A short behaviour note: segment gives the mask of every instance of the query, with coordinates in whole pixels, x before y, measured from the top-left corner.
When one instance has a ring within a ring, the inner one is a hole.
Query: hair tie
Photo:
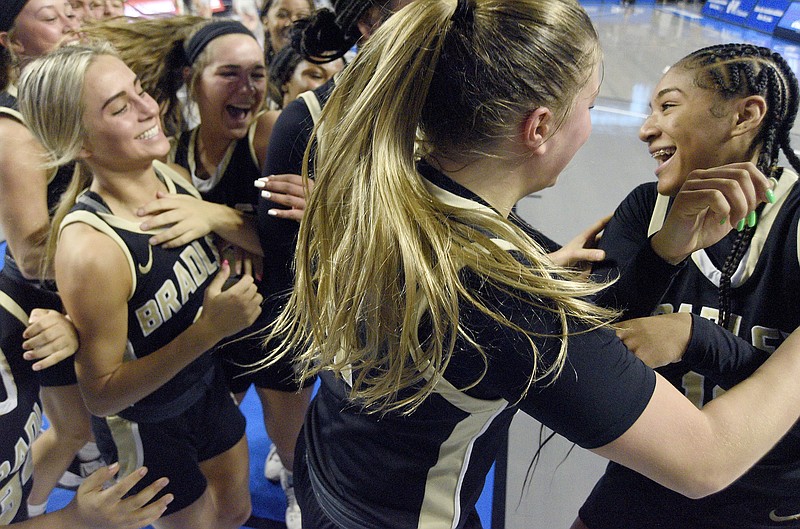
[[[456,8],[451,18],[451,22],[471,22],[473,18],[474,12],[472,2],[472,0],[457,0]]]
[[[14,25],[16,18],[29,0],[6,0],[2,2],[3,6],[0,12],[0,31],[9,31]]]
[[[202,27],[191,37],[184,47],[188,64],[192,65],[200,54],[210,42],[219,37],[230,34],[242,34],[247,35],[255,39],[253,33],[244,26],[241,22],[230,20],[223,20],[225,21],[213,22]]]

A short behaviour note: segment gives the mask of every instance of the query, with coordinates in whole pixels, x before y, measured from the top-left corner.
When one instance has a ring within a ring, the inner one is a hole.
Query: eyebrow
[[[122,90],[105,101],[101,108],[101,112],[103,110],[115,100],[125,95],[126,91]],[[135,87],[141,81],[139,76],[136,76],[133,83]]]
[[[682,94],[684,93],[682,90],[676,87],[669,87],[663,89],[657,93],[656,98],[656,99],[661,97],[666,94],[673,91],[678,92]]]

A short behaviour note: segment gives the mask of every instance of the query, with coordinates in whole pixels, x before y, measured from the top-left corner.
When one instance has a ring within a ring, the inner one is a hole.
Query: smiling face
[[[207,59],[194,85],[194,93],[199,109],[203,129],[207,131],[212,130],[230,140],[245,137],[248,128],[261,108],[265,97],[267,72],[264,63],[263,53],[256,40],[250,36],[242,34],[228,34],[213,40],[205,50]]]
[[[692,72],[682,68],[672,68],[664,76],[656,87],[650,104],[651,112],[640,129],[639,138],[648,144],[651,155],[658,163],[655,173],[658,179],[658,192],[665,195],[676,195],[692,170],[709,168],[749,159],[741,143],[732,134],[735,123],[734,100],[727,101],[719,97],[715,91],[703,89],[696,85]]]
[[[154,160],[165,156],[169,150],[169,143],[160,126],[158,105],[142,88],[137,76],[118,58],[108,55],[99,55],[86,71],[82,101],[84,107],[83,120],[85,135],[81,157],[95,169],[103,168],[115,172],[149,168]]]
[[[264,18],[263,22],[270,40],[270,45],[273,52],[277,52],[290,43],[290,31],[291,25],[299,19],[308,17],[313,12],[313,4],[308,0],[273,0]]]
[[[18,56],[30,59],[38,57],[52,50],[64,39],[75,40],[77,36],[69,36],[70,32],[78,28],[79,22],[73,13],[72,8],[67,0],[29,0],[17,17],[15,21],[14,29],[6,36],[9,46]]]
[[[345,62],[341,59],[336,59],[338,60],[323,64],[314,64],[306,60],[301,60],[295,68],[290,78],[282,87],[284,107],[299,96],[303,92],[315,89],[328,81],[337,73],[343,69]]]

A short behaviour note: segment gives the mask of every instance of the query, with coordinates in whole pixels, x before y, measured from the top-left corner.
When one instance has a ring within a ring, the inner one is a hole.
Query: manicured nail
[[[261,192],[261,196],[266,199],[272,198],[271,197],[271,193],[268,191],[264,190]]]
[[[255,180],[254,185],[256,188],[260,188],[260,189],[265,187],[266,183],[263,179],[258,179],[260,180]]]
[[[765,194],[766,194],[767,201],[771,204],[774,204],[776,200],[774,193],[772,189],[767,189]]]
[[[277,216],[277,210],[273,209],[269,209],[271,210],[268,210],[268,215],[273,216]]]
[[[755,227],[757,222],[757,214],[755,210],[748,213],[748,214],[746,218],[747,224],[749,228]]]
[[[724,225],[727,221],[728,220],[727,217],[725,217],[720,221],[720,225]]]
[[[737,224],[736,226],[736,230],[739,232],[743,231],[743,230],[745,226],[745,219],[741,219]]]

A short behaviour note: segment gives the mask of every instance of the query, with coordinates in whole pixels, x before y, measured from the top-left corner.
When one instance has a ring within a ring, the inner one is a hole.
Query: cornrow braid
[[[800,172],[800,160],[790,146],[790,132],[798,111],[798,81],[785,59],[779,54],[765,48],[747,44],[732,43],[704,48],[693,53],[676,64],[690,70],[698,70],[694,80],[700,88],[716,91],[725,99],[755,95],[763,96],[767,104],[767,112],[762,127],[751,146],[752,150],[758,149],[757,168],[770,178],[779,178],[782,171],[777,165],[779,152],[783,151],[790,164],[796,171]],[[731,279],[748,250],[755,230],[748,226],[738,234],[722,268],[719,290],[719,310],[718,325],[731,329],[731,316],[730,299]],[[755,212],[760,215],[763,209],[763,203]]]

